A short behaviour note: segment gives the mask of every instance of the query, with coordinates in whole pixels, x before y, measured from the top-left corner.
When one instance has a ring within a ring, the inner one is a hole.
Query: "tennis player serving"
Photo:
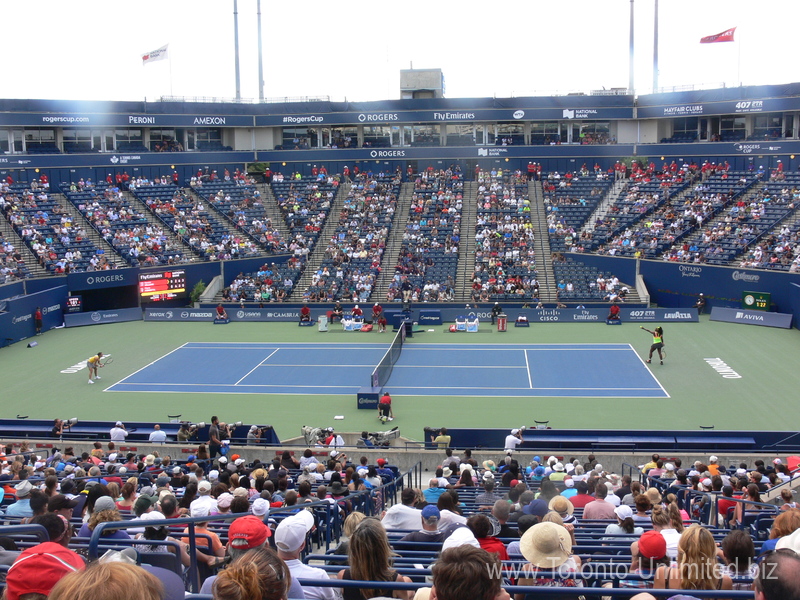
[[[98,352],[97,354],[91,357],[87,361],[87,367],[89,372],[89,376],[88,383],[93,385],[93,374],[96,381],[102,378],[98,374],[98,369],[103,367],[105,365],[101,361],[103,354],[102,352]]]
[[[664,340],[663,329],[659,326],[652,331],[640,326],[640,328],[650,333],[653,337],[653,342],[650,348],[649,355],[646,363],[651,363],[652,356],[654,351],[657,351],[661,365],[664,365],[663,360],[666,354],[664,347]]]

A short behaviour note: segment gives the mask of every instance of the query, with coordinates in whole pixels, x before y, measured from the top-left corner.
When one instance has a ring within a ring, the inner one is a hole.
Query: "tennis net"
[[[372,387],[377,388],[383,387],[389,379],[393,370],[394,365],[400,357],[405,339],[405,328],[402,324],[391,345],[379,363],[373,371],[371,377],[371,383]]]

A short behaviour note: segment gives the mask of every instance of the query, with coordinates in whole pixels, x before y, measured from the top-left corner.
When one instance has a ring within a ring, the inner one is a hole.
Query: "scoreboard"
[[[771,303],[771,294],[766,292],[749,292],[745,291],[742,295],[742,308],[752,310],[770,311]]]
[[[139,294],[143,301],[147,301],[154,302],[186,297],[186,276],[184,270],[176,269],[174,270],[168,270],[143,273],[139,273]]]
[[[71,313],[77,313],[82,311],[82,296],[78,295],[71,295],[67,297],[66,308],[66,312]]]

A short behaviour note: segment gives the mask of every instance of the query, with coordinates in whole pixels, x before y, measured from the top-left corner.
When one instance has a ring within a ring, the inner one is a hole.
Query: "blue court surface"
[[[543,397],[592,397],[665,398],[669,395],[629,344],[569,344],[471,345],[406,343],[386,386],[393,395],[418,396]],[[326,395],[356,394],[360,387],[369,385],[370,375],[388,349],[382,344],[242,343],[186,343],[108,388],[107,391]]]

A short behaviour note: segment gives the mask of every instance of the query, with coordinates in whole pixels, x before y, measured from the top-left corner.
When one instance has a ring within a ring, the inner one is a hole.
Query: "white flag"
[[[168,44],[148,53],[145,53],[142,57],[143,66],[157,61],[164,60],[168,58]]]

